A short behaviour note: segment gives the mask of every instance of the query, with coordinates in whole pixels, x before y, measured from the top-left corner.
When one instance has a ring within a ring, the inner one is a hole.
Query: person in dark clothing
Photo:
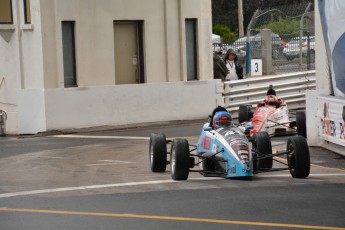
[[[220,47],[216,47],[214,51],[213,58],[213,63],[214,79],[220,79],[223,81],[225,81],[225,78],[228,72],[228,70],[223,59],[222,58],[222,48]]]
[[[226,81],[233,80],[243,79],[243,68],[239,62],[238,59],[236,52],[231,48],[226,52],[225,59],[226,66],[229,72],[228,73],[225,79]]]

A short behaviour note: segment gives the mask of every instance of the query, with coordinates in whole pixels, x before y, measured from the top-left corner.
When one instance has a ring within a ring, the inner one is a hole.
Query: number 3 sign
[[[251,75],[254,76],[261,76],[262,74],[262,59],[252,59],[251,62]]]

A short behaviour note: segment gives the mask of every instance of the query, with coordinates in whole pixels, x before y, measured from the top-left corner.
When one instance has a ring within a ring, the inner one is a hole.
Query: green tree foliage
[[[222,25],[214,25],[212,29],[212,33],[215,34],[220,35],[223,39],[224,41],[232,43],[233,42],[236,40],[237,36],[234,32],[231,32],[230,28],[228,26]]]
[[[272,32],[283,35],[284,34],[292,34],[298,32],[299,30],[300,23],[299,20],[283,19],[285,18],[279,17],[279,20],[277,21],[270,22],[267,24],[260,26],[260,29],[269,28]]]
[[[237,33],[238,31],[238,4],[237,6],[238,1],[234,0],[212,0],[212,21],[213,25],[224,25],[228,26],[233,29]],[[314,0],[243,0],[243,9],[244,25],[244,29],[246,29],[256,9],[263,9],[274,8],[278,6],[286,5],[301,4],[307,2],[314,2]],[[313,11],[313,7],[311,7],[310,11]]]

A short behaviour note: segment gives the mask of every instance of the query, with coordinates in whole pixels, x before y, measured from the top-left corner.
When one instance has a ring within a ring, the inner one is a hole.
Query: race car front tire
[[[251,108],[253,107],[250,105],[240,105],[239,108],[239,116],[238,114],[239,123],[242,123],[250,120],[252,117]]]
[[[162,172],[166,171],[167,159],[167,151],[166,138],[165,134],[161,133],[152,133],[150,136],[149,156],[150,162],[151,171],[154,172]]]
[[[265,158],[261,159],[254,159],[260,157],[258,158],[262,157],[272,155],[272,147],[271,142],[269,136],[267,132],[256,132],[253,136],[252,138],[253,142],[253,149],[256,156],[257,157],[254,158],[253,164],[254,170],[267,170],[272,169],[273,164],[273,160],[272,156],[270,157]]]
[[[306,138],[307,138],[306,123],[306,116],[305,111],[297,111],[296,114],[296,121],[297,131],[298,135],[300,135]]]
[[[293,178],[305,178],[309,176],[310,170],[310,157],[308,145],[306,139],[302,136],[297,135],[299,136],[293,136],[288,139],[287,146],[287,151],[291,153],[287,153],[287,158],[290,174],[291,174]]]
[[[171,172],[171,176],[173,180],[187,180],[189,173],[189,145],[187,140],[185,139],[174,139],[171,146],[170,159]]]

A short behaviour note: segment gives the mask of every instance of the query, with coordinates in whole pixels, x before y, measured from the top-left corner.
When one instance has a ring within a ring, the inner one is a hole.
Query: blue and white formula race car
[[[310,159],[309,150],[305,137],[296,135],[288,138],[286,150],[272,154],[271,140],[266,132],[259,132],[255,133],[249,142],[242,130],[232,124],[217,128],[213,126],[216,117],[222,110],[224,114],[226,109],[222,107],[217,107],[210,116],[208,122],[204,124],[197,145],[190,145],[186,139],[179,138],[168,141],[164,133],[152,133],[150,137],[149,155],[151,172],[166,172],[166,166],[170,164],[171,177],[175,180],[187,180],[190,172],[198,172],[202,175],[207,176],[218,176],[228,178],[253,177],[253,175],[258,173],[285,170],[289,170],[293,178],[304,178],[308,177],[310,170]],[[281,168],[273,168],[273,160],[285,166]],[[287,156],[287,162],[277,158],[284,155]]]

